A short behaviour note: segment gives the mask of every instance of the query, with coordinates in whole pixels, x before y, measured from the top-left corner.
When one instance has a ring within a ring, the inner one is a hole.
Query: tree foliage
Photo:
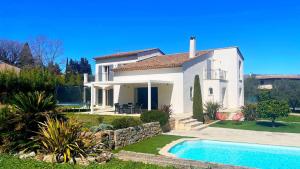
[[[279,100],[287,101],[294,111],[297,106],[300,106],[300,81],[292,80],[276,80],[273,85],[273,88],[271,92],[271,96],[276,99]]]
[[[33,67],[34,65],[34,59],[32,55],[31,50],[28,43],[25,43],[20,53],[20,55],[17,65],[22,68],[24,68]]]
[[[17,65],[17,63],[19,59],[20,53],[22,49],[22,45],[21,43],[17,41],[7,40],[0,40],[0,60],[1,60],[9,64],[13,65]]]
[[[196,75],[194,79],[194,84],[193,101],[193,118],[198,119],[196,120],[204,122],[203,107],[202,101],[202,97],[200,83],[199,75]]]
[[[83,74],[86,73],[90,74],[92,73],[91,68],[91,66],[86,58],[81,58],[80,61],[78,61],[71,59],[68,62],[68,59],[66,65],[65,80],[65,84],[67,85],[74,86],[78,86],[83,84]]]
[[[36,60],[37,65],[48,66],[49,63],[54,63],[57,58],[63,54],[63,45],[62,41],[55,39],[51,39],[45,36],[41,35],[36,37],[30,41],[30,46],[32,50],[32,54]]]
[[[60,84],[58,77],[60,77],[53,74],[46,69],[40,68],[25,68],[27,69],[22,69],[19,74],[9,70],[4,71],[0,71],[0,96],[1,102],[6,102],[15,94],[21,92],[25,93],[29,92],[40,91],[45,91],[47,95],[48,94],[54,94],[56,86]]]
[[[262,118],[267,118],[271,119],[272,123],[272,126],[275,127],[275,122],[276,118],[281,117],[286,117],[290,113],[290,109],[288,103],[284,101],[272,100],[265,100],[267,101],[262,101],[258,103],[257,107],[257,111]]]
[[[246,78],[244,82],[244,88],[245,102],[248,103],[252,103],[257,101],[257,97],[259,93],[259,91],[258,87],[259,83],[258,80],[252,77],[248,78]]]
[[[86,73],[90,74],[92,73],[91,68],[91,66],[86,58],[81,58],[80,61],[78,61],[71,59],[68,61],[67,59],[66,68],[66,74],[82,74]]]

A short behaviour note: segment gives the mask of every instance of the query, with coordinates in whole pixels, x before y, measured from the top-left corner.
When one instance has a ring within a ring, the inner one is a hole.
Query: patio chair
[[[134,108],[134,112],[140,114],[142,113],[142,105],[138,103],[136,103]]]
[[[123,104],[122,108],[122,112],[126,114],[128,114],[129,110],[128,104]]]
[[[116,115],[116,113],[120,114],[121,113],[121,109],[119,103],[115,103],[114,106],[115,106],[115,110],[114,112]]]

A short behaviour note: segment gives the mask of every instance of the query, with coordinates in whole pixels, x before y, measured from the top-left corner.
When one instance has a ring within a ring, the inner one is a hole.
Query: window
[[[190,99],[193,100],[193,87],[190,87]]]
[[[209,88],[209,94],[212,95],[213,93],[213,88]]]

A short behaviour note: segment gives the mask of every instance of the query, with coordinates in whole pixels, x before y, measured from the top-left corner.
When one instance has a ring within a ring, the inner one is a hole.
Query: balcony
[[[227,72],[223,70],[219,69],[206,69],[204,73],[204,79],[207,80],[227,80],[226,77]]]
[[[101,81],[113,81],[113,78],[114,74],[113,76],[114,72],[112,71],[108,71],[110,72],[99,73],[98,76],[98,80]]]

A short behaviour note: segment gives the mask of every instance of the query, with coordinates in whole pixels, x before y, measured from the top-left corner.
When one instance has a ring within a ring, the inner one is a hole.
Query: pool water
[[[300,148],[279,146],[274,146],[253,144],[241,143],[227,142],[204,140],[195,140],[191,141],[185,141],[178,144],[172,147],[169,151],[169,153],[174,154],[176,157],[193,160],[197,160],[207,162],[226,164],[231,165],[265,169],[300,169]]]

